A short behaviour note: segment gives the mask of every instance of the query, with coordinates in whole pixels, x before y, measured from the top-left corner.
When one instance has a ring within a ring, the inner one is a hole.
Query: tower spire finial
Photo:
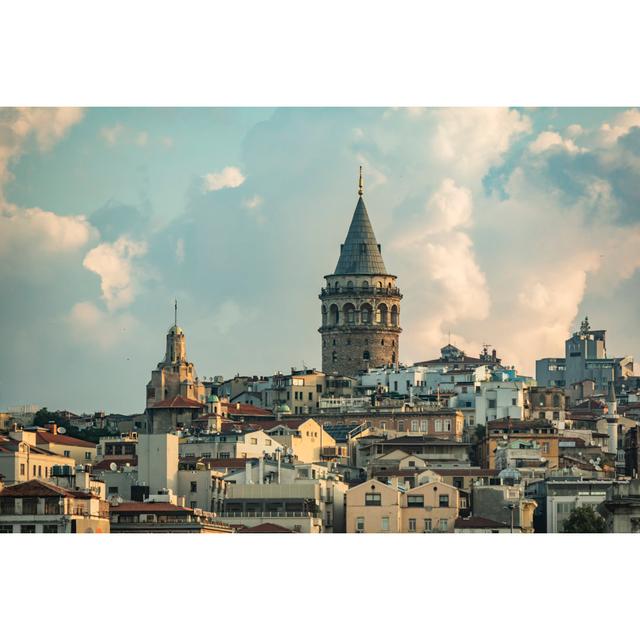
[[[177,299],[174,299],[174,325],[177,326]]]
[[[362,196],[364,191],[364,187],[362,171],[362,166],[360,166],[359,177],[359,181],[358,196]]]

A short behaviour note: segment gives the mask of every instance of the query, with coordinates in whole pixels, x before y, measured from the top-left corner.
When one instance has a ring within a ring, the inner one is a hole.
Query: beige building
[[[31,480],[0,489],[0,533],[110,533],[109,505],[91,492],[70,490],[39,480]]]
[[[0,473],[4,478],[5,484],[13,484],[35,479],[47,480],[53,475],[54,467],[66,466],[70,468],[74,465],[74,461],[68,457],[54,453],[36,446],[36,432],[19,430],[9,432],[8,436],[0,436]]]
[[[75,465],[80,465],[92,464],[96,461],[97,447],[96,443],[83,440],[60,433],[57,425],[53,424],[46,428],[36,430],[36,442],[37,446],[50,452],[71,459]]]
[[[283,446],[286,455],[293,456],[297,461],[308,463],[321,461],[324,454],[336,449],[336,440],[326,432],[320,424],[311,418],[298,424],[281,424],[266,430],[266,433]]]
[[[431,481],[408,490],[404,490],[372,479],[348,490],[346,496],[346,533],[412,533],[453,532],[455,521],[459,513],[459,491],[452,486],[438,481]]]
[[[168,490],[178,494],[178,464],[179,440],[178,436],[171,434],[140,434],[137,447],[138,463],[138,484],[148,487],[150,494],[156,494],[164,490]]]

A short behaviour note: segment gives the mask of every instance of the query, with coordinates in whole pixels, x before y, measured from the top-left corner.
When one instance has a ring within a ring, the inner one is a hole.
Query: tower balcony
[[[326,299],[345,298],[357,296],[366,297],[394,297],[402,300],[402,295],[399,288],[395,287],[353,287],[329,288],[330,287],[322,288],[319,297],[322,300]]]

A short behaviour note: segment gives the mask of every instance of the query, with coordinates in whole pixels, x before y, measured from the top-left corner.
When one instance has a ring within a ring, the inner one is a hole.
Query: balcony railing
[[[354,295],[354,294],[366,296],[387,296],[391,295],[396,296],[401,296],[399,288],[395,287],[384,288],[372,287],[354,287],[349,288],[347,287],[342,287],[338,289],[333,288],[321,288],[321,297],[329,295],[331,296],[338,295]]]
[[[321,518],[320,514],[317,512],[304,511],[298,512],[286,512],[278,511],[256,512],[252,511],[248,512],[224,511],[218,514],[219,518],[224,521],[225,518],[306,518]]]

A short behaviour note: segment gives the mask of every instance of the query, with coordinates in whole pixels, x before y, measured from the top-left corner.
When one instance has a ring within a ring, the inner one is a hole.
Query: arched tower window
[[[370,360],[370,354],[368,350],[363,352],[363,360],[368,361]]]
[[[338,282],[336,281],[334,285],[334,288],[336,292],[339,291],[340,287]]]
[[[362,287],[364,290],[368,290],[369,289],[369,285],[368,281],[363,281],[362,286]]]
[[[391,323],[394,327],[398,325],[398,309],[397,305],[393,305],[391,309]]]
[[[386,304],[383,303],[377,306],[376,313],[376,323],[386,325],[387,321],[388,309]]]
[[[371,324],[372,320],[372,308],[370,304],[364,303],[361,307],[361,320],[362,324]]]
[[[334,364],[337,360],[337,354],[335,350],[332,353],[332,361]]]
[[[343,315],[344,319],[347,324],[355,324],[355,306],[351,303],[346,303],[343,308]]]
[[[347,288],[349,291],[353,290],[354,285],[353,282],[354,281],[348,281],[347,284]]]
[[[333,304],[330,308],[329,315],[330,319],[330,323],[333,325],[338,325],[339,323],[339,309],[337,305]]]
[[[327,323],[327,309],[325,305],[323,305],[322,308],[322,324],[324,327]]]

